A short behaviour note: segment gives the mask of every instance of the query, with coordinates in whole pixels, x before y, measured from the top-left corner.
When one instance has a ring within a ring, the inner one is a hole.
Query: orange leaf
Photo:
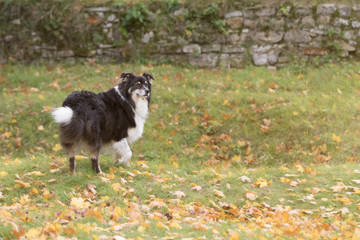
[[[131,202],[129,202],[128,205],[129,206],[128,213],[128,217],[129,217],[131,222],[134,222],[143,220],[142,214],[140,208],[138,204]]]
[[[97,24],[99,21],[99,19],[92,15],[91,14],[88,18],[88,22],[93,25]]]

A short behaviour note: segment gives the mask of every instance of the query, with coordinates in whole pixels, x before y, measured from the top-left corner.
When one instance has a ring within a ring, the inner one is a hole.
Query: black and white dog
[[[104,144],[111,144],[115,151],[115,163],[130,167],[129,161],[132,155],[129,145],[133,143],[140,138],[143,132],[145,120],[147,116],[150,102],[153,76],[145,72],[142,76],[136,76],[132,73],[121,73],[122,81],[116,86],[105,92],[101,92],[97,94],[87,91],[76,91],[69,95],[64,101],[62,107],[55,109],[52,113],[55,122],[59,124],[60,130],[60,141],[62,146],[69,156],[70,169],[75,172],[75,154],[82,142],[89,148],[92,167],[97,173],[101,172],[99,161],[99,152]]]

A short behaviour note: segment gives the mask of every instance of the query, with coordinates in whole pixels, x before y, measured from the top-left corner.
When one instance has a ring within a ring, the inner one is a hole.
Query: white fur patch
[[[129,161],[132,155],[132,152],[128,144],[126,139],[123,139],[117,142],[113,142],[112,145],[115,151],[116,151],[115,158],[119,156],[117,155],[121,155],[119,159],[115,159],[115,164],[129,166]]]
[[[73,115],[73,111],[71,108],[67,107],[61,107],[56,109],[51,113],[53,118],[56,123],[61,124],[69,124],[71,121]]]
[[[120,92],[118,86],[115,86],[114,88],[115,90],[121,98],[122,100],[126,101],[124,97]]]
[[[136,96],[134,96],[136,93],[132,96],[135,102],[136,108],[134,109],[135,115],[135,120],[136,126],[137,127],[128,129],[128,135],[127,140],[129,144],[133,143],[141,137],[143,133],[145,121],[148,113],[148,103],[146,99],[142,97]]]

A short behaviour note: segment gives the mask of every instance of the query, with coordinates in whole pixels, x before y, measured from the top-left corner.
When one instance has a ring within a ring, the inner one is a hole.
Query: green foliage
[[[173,12],[177,10],[182,7],[182,3],[181,5],[178,0],[167,0],[165,1],[167,5],[167,12]]]
[[[211,22],[214,27],[222,32],[226,34],[228,34],[225,28],[225,24],[224,20],[220,19],[213,19],[215,20],[211,20],[213,21]]]
[[[147,21],[150,14],[149,10],[147,9],[143,3],[136,3],[136,4],[126,11],[126,15],[125,16],[122,20],[122,26],[128,29],[134,26],[140,26],[144,24]]]
[[[283,3],[280,8],[280,12],[284,15],[288,17],[290,13],[290,12],[287,5],[283,5]]]
[[[218,5],[219,4],[213,3],[211,3],[211,5],[204,9],[202,12],[201,16],[204,18],[209,18],[218,17],[218,14],[220,9]]]

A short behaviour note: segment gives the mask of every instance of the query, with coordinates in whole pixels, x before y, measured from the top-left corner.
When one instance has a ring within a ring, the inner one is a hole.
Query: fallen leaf
[[[92,15],[91,14],[88,18],[88,22],[93,25],[96,25],[99,21],[99,19]]]
[[[70,205],[76,208],[77,209],[85,209],[89,207],[90,205],[90,203],[89,202],[85,202],[81,197],[77,198],[72,198],[71,201]]]
[[[257,199],[258,197],[259,196],[255,193],[250,191],[247,191],[245,195],[246,197],[247,198],[251,201],[253,201]]]
[[[214,189],[213,194],[214,192],[214,196],[215,195],[222,198],[225,197],[225,194],[221,191]]]
[[[176,196],[176,197],[180,199],[181,198],[187,197],[186,196],[186,194],[184,192],[180,191],[176,191],[171,193]]]
[[[56,152],[57,152],[61,150],[62,148],[60,144],[55,144],[53,148],[51,149]]]
[[[128,212],[128,216],[131,222],[134,222],[143,220],[142,213],[138,204],[131,202],[129,202],[128,205],[129,207]]]
[[[341,192],[343,190],[347,190],[348,188],[344,183],[340,182],[338,182],[336,186],[333,186],[329,188],[333,190],[333,192]]]
[[[193,191],[201,191],[202,189],[202,187],[197,185],[198,186],[194,186],[193,188],[190,189]]]
[[[168,227],[162,223],[161,222],[157,222],[156,226],[163,229],[169,230],[169,227]]]

